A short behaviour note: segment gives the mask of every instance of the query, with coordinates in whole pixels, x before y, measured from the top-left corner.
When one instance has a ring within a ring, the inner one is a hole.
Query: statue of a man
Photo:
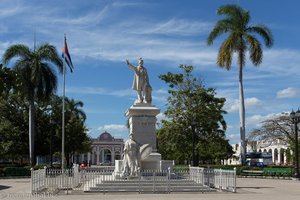
[[[141,156],[140,151],[140,145],[135,141],[133,137],[133,133],[130,133],[130,138],[125,142],[124,149],[123,161],[122,168],[122,176],[125,177],[134,177],[138,176],[138,170],[140,167]]]
[[[149,82],[149,79],[147,71],[143,64],[144,63],[142,58],[139,58],[138,62],[138,66],[134,67],[136,66],[131,65],[127,59],[126,62],[130,69],[131,69],[135,72],[134,77],[133,84],[132,88],[137,91],[138,95],[138,102],[140,103],[144,102],[145,103],[151,103],[152,99],[152,95],[151,94],[152,92],[152,88]]]

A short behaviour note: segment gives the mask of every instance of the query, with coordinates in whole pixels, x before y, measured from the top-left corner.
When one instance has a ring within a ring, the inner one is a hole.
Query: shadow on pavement
[[[273,187],[235,187],[238,189],[257,189],[270,188],[275,188]]]
[[[0,185],[0,190],[4,190],[10,188],[11,186]]]

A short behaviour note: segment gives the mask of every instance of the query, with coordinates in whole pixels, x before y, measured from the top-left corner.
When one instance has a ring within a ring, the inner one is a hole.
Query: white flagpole
[[[62,156],[61,154],[62,158],[61,162],[62,166],[61,165],[63,171],[64,169],[64,160],[65,154],[64,150],[65,138],[65,84],[66,80],[65,80],[66,75],[64,74],[66,74],[65,65],[65,59],[63,59],[63,92],[62,109]],[[64,49],[65,47],[65,42],[66,36],[65,34],[64,43]],[[66,56],[65,54],[64,57]]]

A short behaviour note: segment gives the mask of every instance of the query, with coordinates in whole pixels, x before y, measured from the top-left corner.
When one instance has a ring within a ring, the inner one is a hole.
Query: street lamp
[[[290,114],[290,118],[291,117],[294,124],[295,137],[295,141],[294,156],[294,174],[293,178],[296,180],[299,180],[299,169],[298,146],[298,129],[297,125],[300,121],[300,112],[299,108],[296,112],[292,111]]]
[[[195,152],[195,130],[196,122],[194,121],[191,122],[192,134],[192,166],[194,166],[194,167],[198,165],[196,165]]]

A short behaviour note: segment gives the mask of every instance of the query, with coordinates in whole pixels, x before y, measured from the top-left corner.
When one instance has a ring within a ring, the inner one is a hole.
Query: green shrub
[[[4,162],[0,163],[0,168],[12,167],[16,167],[20,166],[16,163],[8,162]]]
[[[4,169],[0,168],[0,177],[6,176],[5,175]]]
[[[241,175],[243,170],[263,171],[263,175],[266,176],[288,177],[292,176],[294,172],[293,173],[294,169],[290,166],[280,166],[274,165],[263,167],[250,166],[232,165],[200,165],[199,167],[208,168],[221,169],[230,170],[234,170],[232,169],[236,168],[236,173],[237,175]],[[188,165],[177,165],[173,168],[178,169],[183,169],[188,168]]]
[[[30,176],[31,172],[29,168],[21,167],[7,167],[3,169],[4,172],[6,176]]]
[[[288,167],[265,167],[263,171],[265,176],[275,176],[284,177],[288,177],[292,176],[293,170],[292,168]]]
[[[47,167],[49,166],[44,165],[36,165],[32,168],[35,170],[42,169],[44,169],[45,166]]]

